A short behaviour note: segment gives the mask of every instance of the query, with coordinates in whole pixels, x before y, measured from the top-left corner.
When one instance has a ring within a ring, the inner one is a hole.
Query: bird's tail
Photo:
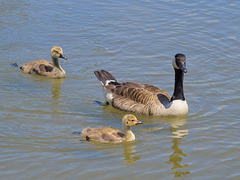
[[[102,84],[104,86],[110,84],[110,83],[115,85],[119,84],[118,82],[113,75],[108,72],[104,70],[100,70],[98,71],[94,71],[94,73],[98,79]]]
[[[19,67],[17,63],[14,63],[12,64],[9,65],[16,67]]]

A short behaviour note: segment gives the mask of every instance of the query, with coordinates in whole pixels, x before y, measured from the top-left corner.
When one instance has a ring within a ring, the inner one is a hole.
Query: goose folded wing
[[[128,82],[120,85],[116,86],[115,85],[112,89],[111,87],[111,92],[113,93],[114,97],[121,98],[125,98],[139,103],[146,104],[151,101],[155,101],[158,100],[159,94],[160,94],[166,97],[166,99],[170,99],[171,98],[166,92],[161,89],[154,86],[149,85],[145,85],[138,83],[132,83]]]

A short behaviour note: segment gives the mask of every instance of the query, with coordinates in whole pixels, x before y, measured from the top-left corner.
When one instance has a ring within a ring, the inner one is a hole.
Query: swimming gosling
[[[57,78],[55,79],[65,78],[66,76],[65,72],[62,68],[59,63],[58,58],[62,58],[66,60],[68,59],[63,55],[63,51],[61,47],[57,46],[54,46],[51,50],[52,63],[42,59],[36,60],[32,62],[24,64],[19,68],[24,72],[30,74],[35,74],[45,76],[47,76],[51,78]]]
[[[134,115],[130,114],[128,114],[124,116],[122,120],[122,124],[124,131],[124,133],[118,130],[111,128],[107,127],[99,128],[94,128],[88,127],[82,130],[81,134],[86,140],[90,141],[92,140],[104,143],[118,143],[123,142],[134,141],[135,140],[135,136],[131,130],[130,127],[141,124],[143,123],[137,119]]]
[[[176,54],[172,62],[173,67],[175,71],[175,81],[174,90],[172,98],[168,93],[161,89],[157,87],[151,85],[138,83],[139,82],[121,82],[117,81],[113,75],[108,72],[104,70],[94,72],[97,77],[100,81],[106,91],[105,96],[107,103],[111,105],[115,108],[125,111],[131,112],[148,115],[163,116],[182,116],[188,114],[188,105],[186,100],[184,96],[183,85],[183,79],[184,75],[187,71],[186,66],[186,58],[184,54]]]

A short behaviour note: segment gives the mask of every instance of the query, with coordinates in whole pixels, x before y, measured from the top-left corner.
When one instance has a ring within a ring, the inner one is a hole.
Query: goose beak
[[[186,62],[182,63],[181,62],[181,66],[180,69],[185,73],[187,73]]]
[[[138,120],[135,124],[136,125],[142,124],[142,122]]]
[[[185,73],[187,73],[187,70],[185,66],[183,69],[182,67],[182,71]]]
[[[63,58],[63,59],[67,60],[67,56],[66,58],[63,54],[60,54],[59,58]]]

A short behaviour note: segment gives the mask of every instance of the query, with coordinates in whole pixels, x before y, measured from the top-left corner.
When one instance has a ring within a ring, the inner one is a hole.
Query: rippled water
[[[239,137],[240,95],[239,64],[240,40],[239,29],[240,1],[180,1],[176,0],[150,1],[55,1],[10,1],[2,0],[0,4],[0,63],[0,91],[1,95],[0,108],[0,169],[1,179],[137,179],[240,179],[240,144]],[[112,108],[98,105],[94,101],[104,101],[102,88],[92,71],[99,69],[105,69],[111,72],[121,81],[137,81],[158,86],[172,94],[174,77],[171,62],[176,53],[186,54],[188,72],[185,76],[184,83],[185,96],[189,105],[189,116],[184,118],[170,118],[152,117],[136,115],[144,123],[142,126],[133,128],[136,138],[135,142],[119,144],[106,144],[82,142],[79,135],[73,135],[72,131],[79,131],[88,126],[110,126],[121,128],[121,118],[125,113]],[[42,77],[24,74],[8,64],[16,62],[22,64],[39,58],[50,59],[50,50],[53,45],[60,45],[69,61],[60,61],[67,74],[67,78],[62,80],[53,80]]]

